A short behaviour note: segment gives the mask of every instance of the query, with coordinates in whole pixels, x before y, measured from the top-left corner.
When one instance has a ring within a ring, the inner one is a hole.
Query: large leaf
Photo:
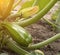
[[[38,5],[40,10],[41,10],[52,0],[36,0],[35,5]]]
[[[29,7],[31,7],[33,4],[35,0],[31,0],[29,1],[27,0],[21,7],[21,8],[18,12],[22,9]]]
[[[32,1],[28,1],[23,4],[20,10],[25,8],[33,6],[38,5],[40,10],[41,10],[48,4],[50,0],[43,0],[45,1],[41,0],[30,0]]]

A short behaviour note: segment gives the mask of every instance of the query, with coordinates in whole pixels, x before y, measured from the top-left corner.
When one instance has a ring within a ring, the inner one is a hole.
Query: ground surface
[[[57,33],[54,31],[53,28],[49,25],[45,21],[41,20],[34,24],[33,24],[25,28],[31,33],[31,35],[33,36],[33,43],[37,43],[47,39],[53,36]],[[44,48],[42,48],[40,50],[42,50],[45,53],[45,55],[58,55],[58,53],[60,53],[60,40],[58,40],[44,47]],[[58,8],[58,4],[56,4],[52,10],[50,10],[50,12],[48,12],[48,14],[46,14],[45,19],[46,17],[51,18],[52,13]],[[6,51],[9,52],[9,55],[17,55],[18,54],[12,53],[10,51]],[[3,52],[6,52],[4,49]],[[53,12],[52,11],[53,11]]]
[[[52,28],[46,23],[41,21],[40,21],[37,23],[32,25],[27,28],[30,33],[32,34],[33,38],[33,42],[36,43],[40,42],[49,38],[55,35],[57,33],[55,32],[54,32]],[[43,48],[40,49],[46,54],[44,55],[57,55],[60,51],[60,40],[58,40],[54,42],[53,43],[48,45]]]
[[[55,35],[57,33],[52,29],[53,28],[44,21],[40,20],[40,21],[32,25],[27,28],[30,33],[31,33],[33,37],[33,41],[34,43],[38,43],[39,42],[47,39]],[[48,45],[41,49],[45,54],[46,55],[58,55],[58,53],[60,53],[60,40],[58,40],[54,42],[53,43]],[[58,3],[43,17],[46,18],[51,18],[51,16],[55,11],[58,7],[59,6]],[[60,55],[60,54],[59,54],[59,55]]]

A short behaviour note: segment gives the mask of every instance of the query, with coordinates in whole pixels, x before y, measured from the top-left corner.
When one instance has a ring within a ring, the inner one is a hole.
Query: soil
[[[54,30],[49,24],[48,26],[48,22],[47,24],[43,19],[41,20],[36,23],[29,26],[24,29],[26,29],[30,32],[33,37],[32,37],[33,39],[33,43],[37,43],[45,40],[55,35],[56,34],[57,34]],[[58,40],[40,49],[41,50],[43,51],[45,55],[59,55],[60,51],[60,40]],[[47,16],[43,16],[46,17],[51,18],[52,12],[53,11],[55,11],[58,6],[58,4],[57,4],[53,7],[54,8],[50,10],[46,15]],[[18,55],[10,51],[8,51],[9,53],[9,55]],[[6,52],[4,49],[3,52]]]
[[[55,35],[56,33],[50,25],[49,25],[45,22],[41,20],[40,21],[26,28],[32,35],[33,37],[33,43],[37,43],[45,40]],[[40,49],[41,50],[46,54],[44,55],[58,55],[59,52],[60,54],[60,40],[58,40]]]

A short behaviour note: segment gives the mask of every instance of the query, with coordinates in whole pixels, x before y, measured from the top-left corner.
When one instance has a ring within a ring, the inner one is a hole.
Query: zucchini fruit
[[[14,41],[15,41],[22,46],[27,47],[32,41],[32,36],[23,28],[15,23],[11,23],[5,22],[4,24],[3,22],[3,27],[8,31]]]
[[[14,42],[13,40],[9,39],[8,40],[6,44],[7,47],[11,50],[15,52],[20,55],[24,55],[29,54],[29,52],[23,49]]]

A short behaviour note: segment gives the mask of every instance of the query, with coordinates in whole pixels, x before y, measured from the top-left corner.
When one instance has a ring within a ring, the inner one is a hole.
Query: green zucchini
[[[11,50],[20,55],[30,54],[29,53],[29,52],[23,49],[14,42],[13,40],[9,39],[8,40],[6,44],[7,47]]]
[[[19,44],[25,47],[27,47],[32,41],[32,36],[23,28],[15,23],[11,23],[5,22],[7,23],[3,23],[3,27],[9,32],[13,40],[17,42]]]

